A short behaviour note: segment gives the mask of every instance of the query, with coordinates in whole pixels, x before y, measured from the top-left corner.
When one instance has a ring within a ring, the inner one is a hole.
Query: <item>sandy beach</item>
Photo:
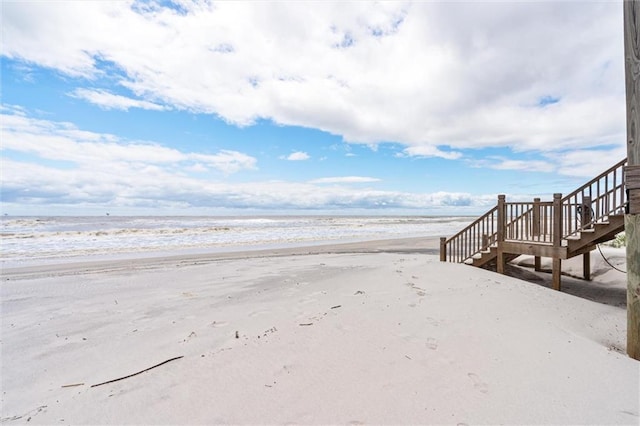
[[[564,292],[549,290],[546,275],[511,265],[509,277],[469,266],[438,262],[438,240],[421,238],[269,250],[94,262],[77,262],[2,270],[2,424],[579,424],[638,424],[640,420],[640,364],[626,356],[625,275],[607,266],[597,252],[592,253],[593,281],[585,282],[573,277],[579,275],[578,263],[565,262]],[[604,248],[610,261],[624,269],[624,249]],[[133,374],[172,359],[146,372],[106,384],[102,383]],[[515,263],[526,266],[529,260],[521,258]]]

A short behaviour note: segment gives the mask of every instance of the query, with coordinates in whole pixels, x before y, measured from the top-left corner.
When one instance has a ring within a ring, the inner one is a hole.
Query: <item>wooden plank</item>
[[[640,165],[627,165],[624,170],[625,174],[625,181],[627,189],[640,189]]]
[[[593,243],[592,244],[586,245],[578,250],[574,251],[569,251],[567,254],[566,258],[562,258],[565,259],[569,259],[574,257],[588,253],[596,249],[596,245],[597,244]]]
[[[504,253],[519,254],[544,257],[567,259],[567,247],[556,247],[546,244],[540,244],[528,242],[520,242],[506,241],[499,244]]]
[[[626,188],[628,192],[628,209],[629,213],[634,214],[640,214],[640,165],[634,165],[630,164],[625,167],[625,180]]]
[[[640,190],[636,190],[632,191],[630,189],[628,197],[628,210],[630,214],[640,214]],[[639,212],[637,213],[630,213],[634,211]]]
[[[636,1],[624,1],[623,5],[624,19],[624,42],[625,64],[627,150],[628,167],[633,171],[640,165],[640,139],[638,133],[640,121],[640,3]],[[640,189],[627,187],[629,198],[629,208],[628,213],[625,217],[625,228],[627,240],[627,353],[631,357],[640,361],[640,203],[637,196]]]

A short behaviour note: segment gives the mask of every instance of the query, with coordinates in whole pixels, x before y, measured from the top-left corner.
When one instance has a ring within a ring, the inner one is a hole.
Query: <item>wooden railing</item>
[[[440,256],[440,260],[443,261],[462,263],[481,251],[486,249],[496,242],[498,217],[497,214],[498,206],[496,206],[473,222],[464,229],[450,238],[441,238]]]
[[[571,236],[593,225],[593,223],[605,221],[609,215],[624,214],[627,203],[624,178],[624,166],[628,160],[624,159],[613,166],[562,199],[563,211],[563,238]]]
[[[543,244],[560,247],[565,239],[593,226],[594,223],[606,221],[608,215],[625,214],[626,198],[624,178],[624,159],[568,195],[564,197],[560,194],[555,194],[552,202],[542,202],[538,197],[532,202],[505,202],[505,195],[500,195],[496,206],[461,231],[450,238],[440,238],[440,260],[445,261],[462,263],[499,242],[507,241]]]
[[[552,243],[554,234],[553,231],[553,224],[554,206],[553,202],[542,202],[538,198],[531,202],[510,202],[504,204],[505,216],[505,231],[503,240],[536,242],[537,243]]]

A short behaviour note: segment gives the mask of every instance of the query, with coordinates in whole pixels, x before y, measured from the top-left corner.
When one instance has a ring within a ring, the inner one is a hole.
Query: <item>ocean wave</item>
[[[98,218],[94,217],[3,220],[1,260],[12,259],[31,259],[147,251],[169,251],[182,249],[284,244],[292,243],[330,241],[449,235],[461,227],[461,222],[470,222],[472,218],[457,217],[299,217],[251,218],[211,217],[181,218],[172,217]]]

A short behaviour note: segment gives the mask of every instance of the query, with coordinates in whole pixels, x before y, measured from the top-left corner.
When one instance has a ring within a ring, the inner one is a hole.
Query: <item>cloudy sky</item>
[[[569,191],[626,156],[622,16],[622,2],[341,2],[79,1],[1,1],[1,210],[6,214],[262,214],[266,213],[471,214],[487,211],[501,192],[513,200]]]

